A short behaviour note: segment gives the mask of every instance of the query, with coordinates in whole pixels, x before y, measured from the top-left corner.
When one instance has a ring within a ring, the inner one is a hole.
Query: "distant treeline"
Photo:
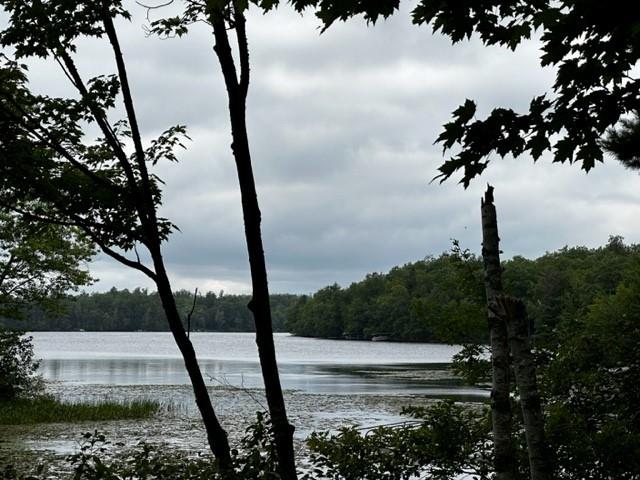
[[[22,321],[3,319],[4,325],[34,331],[43,330],[132,331],[140,330],[149,331],[166,331],[168,327],[157,293],[138,288],[131,291],[112,288],[110,291],[102,293],[85,293],[74,296],[65,301],[57,312],[48,312],[34,308],[27,311]],[[253,316],[247,307],[250,295],[233,295],[209,293],[198,296],[191,318],[191,331],[254,332]],[[297,299],[295,295],[271,295],[274,331],[282,331],[287,312]],[[193,292],[179,291],[175,293],[179,310],[185,320],[193,305]]]
[[[460,343],[486,341],[487,334],[482,265],[481,258],[455,247],[451,252],[394,268],[386,274],[370,274],[363,280],[343,289],[336,284],[324,288],[311,296],[301,296],[292,308],[285,324],[286,330],[298,335],[334,338],[368,338],[383,334],[397,341],[426,341]],[[565,319],[576,318],[586,313],[590,305],[600,296],[614,293],[621,282],[638,271],[640,263],[640,245],[624,245],[622,237],[611,237],[606,246],[593,249],[582,247],[564,248],[531,261],[519,256],[504,262],[504,280],[506,291],[526,301],[531,322],[531,332],[540,335],[550,332]]]
[[[344,289],[336,284],[324,288],[312,295],[271,295],[274,331],[287,331],[297,335],[330,338],[370,339],[375,335],[384,335],[395,341],[423,341],[457,343],[484,342],[487,338],[482,262],[477,256],[455,247],[452,251],[394,268],[386,274],[374,273]],[[526,300],[532,332],[540,335],[550,332],[564,321],[585,315],[591,304],[600,296],[614,293],[621,282],[640,271],[640,245],[625,245],[620,237],[611,237],[607,245],[599,248],[567,247],[532,260],[517,256],[504,262],[504,284],[508,293]],[[2,319],[3,324],[28,330],[159,331],[168,329],[157,293],[142,289],[118,290],[114,288],[107,292],[76,295],[66,301],[58,313],[46,312],[35,308],[28,310],[23,321]],[[253,318],[247,306],[251,296],[210,293],[199,296],[191,319],[192,331],[254,331]],[[175,294],[179,309],[185,319],[193,304],[193,292],[179,291]]]

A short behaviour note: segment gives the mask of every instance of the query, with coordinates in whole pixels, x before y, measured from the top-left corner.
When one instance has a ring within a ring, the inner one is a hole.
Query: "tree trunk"
[[[252,281],[252,298],[248,305],[253,314],[256,328],[256,339],[267,401],[274,431],[276,446],[282,478],[288,480],[297,478],[295,467],[293,444],[294,427],[288,422],[278,369],[273,334],[266,266],[260,227],[261,219],[244,124],[244,113],[232,113],[232,124],[243,124],[241,129],[233,128],[234,138],[232,147],[236,162],[241,190],[245,229]]]
[[[482,251],[484,267],[484,279],[488,310],[488,321],[490,333],[492,376],[491,407],[494,450],[494,467],[497,480],[515,480],[515,460],[511,432],[511,409],[509,391],[509,349],[505,322],[496,314],[496,303],[498,298],[502,293],[502,288],[499,240],[497,224],[496,210],[493,201],[493,187],[489,186],[481,203],[482,229],[483,238]]]
[[[249,59],[244,16],[239,7],[233,9],[233,25],[237,36],[240,68],[240,79],[238,77],[230,46],[226,23],[222,12],[212,12],[211,17],[216,43],[214,48],[220,63],[228,94],[232,136],[232,150],[235,160],[240,187],[246,238],[252,282],[252,298],[247,307],[253,312],[256,329],[256,339],[268,406],[274,433],[280,475],[283,480],[297,480],[293,442],[294,428],[288,420],[278,370],[273,335],[266,264],[261,234],[261,218],[251,160],[246,123],[246,100],[249,83]]]
[[[124,104],[136,153],[135,159],[140,175],[140,187],[135,179],[130,161],[123,152],[117,138],[112,138],[111,144],[120,155],[120,163],[128,174],[129,184],[135,196],[139,218],[145,233],[147,247],[152,258],[155,271],[154,279],[171,332],[180,351],[193,388],[195,397],[207,434],[209,445],[221,468],[226,470],[231,467],[231,457],[227,434],[221,426],[214,411],[197,359],[194,348],[185,331],[180,317],[161,253],[161,240],[158,230],[158,221],[149,174],[147,168],[142,139],[139,128],[123,55],[109,9],[109,2],[101,2],[102,20],[115,57]],[[103,122],[103,130],[107,139],[114,133],[105,123],[100,111],[95,116],[98,123]],[[76,82],[77,87],[86,90],[78,76]],[[73,66],[69,58],[67,66]]]
[[[546,480],[550,478],[549,451],[546,444],[544,432],[544,421],[536,378],[536,367],[530,347],[528,336],[526,307],[521,300],[510,297],[504,297],[499,300],[500,310],[503,312],[508,334],[508,339],[512,356],[517,386],[519,392],[529,459],[531,480]]]
[[[157,276],[156,283],[161,301],[174,339],[182,355],[193,389],[197,406],[200,412],[207,434],[208,442],[211,449],[223,470],[231,467],[230,449],[226,432],[220,424],[213,408],[207,388],[199,366],[193,345],[187,336],[179,314],[160,252],[159,247],[152,252],[154,264]]]

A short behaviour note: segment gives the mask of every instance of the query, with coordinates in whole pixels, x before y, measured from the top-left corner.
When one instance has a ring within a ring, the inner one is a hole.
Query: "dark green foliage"
[[[42,392],[41,381],[35,374],[38,367],[38,362],[34,360],[32,337],[24,337],[22,332],[0,329],[0,402],[10,401],[20,398],[30,398]]]
[[[475,344],[466,344],[458,353],[453,356],[452,363],[452,371],[467,383],[473,385],[479,385],[481,384],[490,385],[491,381],[491,367],[489,347],[485,345]]]
[[[130,261],[113,248],[129,251],[136,246],[149,244],[149,235],[156,240],[165,240],[174,226],[167,219],[155,218],[155,210],[161,202],[160,180],[147,171],[147,163],[153,165],[161,159],[175,161],[174,148],[180,146],[186,130],[181,126],[169,128],[145,149],[140,145],[137,125],[132,125],[133,111],[127,111],[127,120],[110,122],[109,116],[123,92],[123,73],[99,75],[83,81],[74,60],[75,42],[81,37],[106,37],[106,25],[115,18],[129,18],[119,2],[34,2],[8,0],[0,2],[11,19],[0,33],[0,45],[14,52],[14,59],[1,56],[0,75],[0,205],[13,210],[28,221],[77,227],[104,251],[118,260],[154,276],[140,262]],[[57,98],[30,92],[27,80],[27,68],[14,60],[33,56],[55,57],[77,90],[78,98]],[[102,134],[96,139],[87,137],[87,124],[94,124]],[[136,151],[127,147],[133,142]]]
[[[632,170],[640,170],[640,118],[636,112],[633,117],[622,120],[617,128],[611,128],[602,143],[605,149],[616,157],[623,165]]]
[[[444,254],[437,258],[428,258],[423,261],[396,267],[386,274],[369,274],[362,282],[353,283],[348,289],[341,289],[337,284],[320,290],[311,297],[301,297],[293,308],[285,326],[292,333],[308,336],[360,338],[367,339],[377,333],[387,333],[395,340],[408,341],[481,341],[486,337],[483,297],[475,294],[481,291],[480,262],[473,256],[464,261],[454,254]]]
[[[611,237],[607,246],[597,249],[571,248],[545,255],[530,265],[518,259],[518,272],[537,272],[538,281],[518,283],[535,318],[538,333],[534,338],[538,364],[539,382],[545,413],[546,434],[554,454],[555,478],[568,479],[640,479],[640,425],[638,411],[640,400],[640,358],[637,347],[640,342],[640,255],[637,245],[626,246],[620,237]],[[477,374],[484,362],[482,348],[472,346],[460,353],[455,369],[472,381],[484,380]],[[510,272],[508,262],[505,273]]]
[[[621,0],[609,2],[563,0],[558,2],[547,0],[494,0],[487,2],[448,0],[423,0],[414,11],[414,22],[418,24],[430,23],[435,31],[442,31],[456,43],[477,33],[486,45],[503,45],[513,50],[524,40],[538,33],[542,41],[541,66],[556,66],[557,72],[552,94],[532,98],[528,112],[517,113],[507,108],[495,108],[486,119],[476,120],[470,115],[456,114],[437,140],[447,149],[459,144],[460,152],[442,165],[439,177],[444,181],[459,170],[463,170],[462,182],[467,186],[470,180],[485,169],[491,154],[519,156],[528,153],[535,161],[546,151],[551,151],[555,162],[579,163],[586,172],[604,158],[601,139],[608,130],[636,110],[640,82],[633,70],[640,57],[640,51],[637,47],[640,41],[640,7],[638,3]],[[466,111],[471,111],[473,102],[468,101]]]
[[[640,417],[638,409],[640,402],[640,296],[640,263],[636,263],[633,269],[627,272],[623,281],[613,292],[598,296],[590,306],[587,314],[561,324],[558,329],[558,347],[543,374],[543,387],[546,395],[549,414],[548,431],[552,442],[558,445],[558,461],[561,465],[570,464],[573,471],[560,475],[560,478],[629,479],[640,477]]]
[[[3,211],[0,205],[0,316],[20,316],[22,308],[28,304],[41,306],[45,308],[55,306],[56,302],[68,292],[92,281],[85,264],[94,253],[92,244],[76,229],[53,224],[43,224],[22,219],[14,214]]]
[[[478,258],[454,245],[452,252],[433,258],[395,268],[386,274],[370,274],[363,280],[343,289],[336,285],[326,287],[310,297],[302,296],[293,307],[285,325],[288,331],[301,335],[327,337],[368,338],[375,333],[388,333],[393,340],[426,341],[467,344],[485,342],[487,326],[481,264]],[[584,315],[597,296],[614,292],[626,273],[640,260],[640,245],[625,245],[620,237],[611,237],[607,246],[598,248],[567,247],[532,260],[517,256],[503,263],[506,293],[525,299],[529,313],[531,334],[549,337],[562,319]]]
[[[559,317],[545,335],[537,337],[540,385],[545,417],[546,433],[552,454],[553,478],[572,480],[640,479],[640,424],[638,410],[640,403],[640,353],[640,258],[636,247],[624,246],[619,237],[612,237],[608,245],[599,249],[565,249],[541,258],[548,273],[558,273],[567,266],[566,283],[569,293],[558,301]],[[475,471],[479,478],[488,478],[491,466],[487,444],[490,430],[486,418],[474,412],[473,407],[442,403],[430,408],[413,410],[420,419],[429,419],[423,426],[407,425],[381,428],[366,432],[351,428],[342,429],[338,435],[314,434],[309,441],[320,473],[336,479],[408,479],[416,470],[427,474],[427,478],[454,478],[463,471]],[[460,372],[470,380],[484,381],[485,366],[483,347],[469,346],[460,354],[460,360],[470,360]],[[514,422],[516,460],[520,478],[529,478],[521,416],[515,415]],[[584,305],[575,305],[570,296],[585,289],[588,284],[592,288],[580,298]],[[440,468],[440,472],[427,470],[427,465]],[[518,393],[513,391],[513,402],[518,403]],[[541,286],[533,284],[529,291],[534,292]],[[608,263],[611,271],[601,270]],[[424,426],[424,436],[417,435]],[[610,275],[617,268],[618,275]],[[514,412],[521,410],[514,404]]]
[[[355,479],[378,480],[410,479],[417,475],[435,479],[453,479],[463,474],[472,474],[479,479],[488,479],[491,465],[488,441],[490,426],[487,410],[475,410],[446,400],[428,407],[406,409],[403,413],[413,416],[417,421],[391,426],[384,426],[362,431],[352,427],[341,428],[337,435],[326,432],[312,434],[308,441],[315,467],[314,474],[303,478]]]
[[[603,159],[602,138],[608,130],[629,115],[637,112],[640,81],[634,68],[640,58],[640,3],[626,0],[603,1],[547,0],[420,0],[412,11],[413,24],[431,26],[434,32],[442,32],[455,43],[477,34],[486,45],[502,45],[514,51],[523,41],[539,35],[542,43],[540,65],[557,67],[557,76],[551,92],[531,99],[528,111],[520,114],[509,108],[496,108],[484,119],[475,119],[476,103],[469,99],[453,113],[453,118],[438,138],[446,150],[458,145],[460,150],[440,167],[439,178],[444,181],[460,170],[463,174],[461,181],[466,187],[473,178],[484,171],[492,154],[518,156],[526,154],[537,160],[545,152],[551,152],[555,162],[579,163],[586,172]],[[357,14],[374,23],[379,17],[389,17],[397,8],[400,0],[361,1],[309,0],[290,0],[300,10],[311,6],[327,28],[336,20],[346,20]]]
[[[48,312],[38,308],[27,310],[25,317],[18,320],[4,319],[5,324],[31,331],[53,330],[122,331],[166,331],[168,327],[157,292],[150,292],[144,289],[120,290],[114,288],[107,292],[101,293],[84,293],[69,298],[61,304],[61,312]],[[191,331],[252,332],[255,328],[254,321],[247,305],[251,297],[247,295],[232,295],[210,292],[198,296],[191,320]],[[284,322],[289,310],[299,297],[295,295],[283,294],[273,294],[271,298],[274,326],[275,331],[284,331]],[[191,310],[193,301],[193,293],[183,290],[174,293],[179,310],[186,317]]]

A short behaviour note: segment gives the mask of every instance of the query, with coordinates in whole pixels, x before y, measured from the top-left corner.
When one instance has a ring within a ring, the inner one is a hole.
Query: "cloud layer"
[[[453,237],[475,252],[480,249],[479,200],[487,181],[495,186],[504,255],[536,256],[567,244],[594,246],[605,242],[609,234],[622,234],[629,242],[640,242],[638,177],[610,160],[586,176],[577,166],[551,164],[546,157],[534,165],[530,159],[494,160],[487,172],[466,191],[452,180],[444,184],[430,183],[443,159],[440,147],[432,144],[453,110],[468,97],[478,101],[480,117],[496,105],[524,109],[532,96],[548,91],[555,72],[538,67],[538,43],[533,40],[514,53],[497,48],[485,48],[477,40],[453,46],[447,39],[411,24],[407,9],[371,28],[359,20],[337,24],[321,35],[313,15],[300,16],[286,7],[265,16],[252,10],[248,22],[253,77],[248,106],[249,132],[263,218],[263,230],[272,292],[311,292],[329,283],[350,284],[372,271],[380,271],[447,250]],[[162,213],[181,227],[167,243],[164,254],[176,288],[249,292],[249,277],[237,181],[231,152],[226,95],[212,45],[214,40],[206,25],[197,26],[185,39],[161,40],[143,35],[144,10],[132,5],[133,21],[119,26],[143,133],[149,139],[174,123],[187,124],[192,139],[179,164],[160,165],[157,172],[166,182]],[[100,256],[91,269],[100,280],[93,288],[150,286],[145,278]],[[112,61],[105,46],[92,41],[79,44],[79,61],[86,75],[111,71]],[[58,95],[69,91],[63,76],[50,64],[33,64],[34,86]]]

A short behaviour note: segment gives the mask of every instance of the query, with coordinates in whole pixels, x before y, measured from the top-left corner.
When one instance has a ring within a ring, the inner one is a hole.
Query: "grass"
[[[125,420],[149,418],[159,411],[160,405],[157,401],[145,400],[117,401],[107,400],[102,400],[90,403],[63,403],[50,396],[39,396],[32,399],[23,399],[0,402],[0,425],[21,425],[43,423],[67,423],[91,421]]]

